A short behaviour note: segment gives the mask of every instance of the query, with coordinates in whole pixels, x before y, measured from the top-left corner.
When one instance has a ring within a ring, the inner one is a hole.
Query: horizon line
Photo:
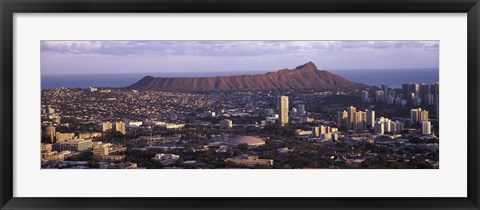
[[[45,76],[68,75],[90,75],[113,74],[150,74],[173,73],[214,73],[216,72],[223,73],[226,71],[168,71],[164,72],[117,72],[103,73],[99,72],[75,73],[68,74],[64,73],[57,74],[57,73],[52,74],[48,73],[44,74],[41,71],[41,76]],[[349,69],[332,69],[328,70],[322,69],[317,69],[320,71],[330,71],[328,72],[334,71],[363,70],[403,70],[426,69],[439,69],[439,67],[417,67],[413,68],[371,68]],[[285,69],[279,69],[277,70],[272,71],[266,70],[245,70],[231,71],[229,72],[236,73],[243,73],[241,72],[250,73],[265,73],[276,72]],[[293,69],[287,69],[290,70],[295,70]]]

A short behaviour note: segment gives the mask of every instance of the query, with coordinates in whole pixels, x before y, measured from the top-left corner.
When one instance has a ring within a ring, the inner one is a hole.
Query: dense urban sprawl
[[[380,169],[397,168],[439,168],[439,84],[421,84],[407,83],[396,89],[383,85],[362,90],[320,92],[316,91],[218,92],[185,93],[119,88],[89,88],[85,89],[59,88],[42,90],[42,110],[41,168],[78,168],[129,169],[174,168],[178,169],[261,168],[287,169],[324,168],[338,169],[349,168],[376,168]]]

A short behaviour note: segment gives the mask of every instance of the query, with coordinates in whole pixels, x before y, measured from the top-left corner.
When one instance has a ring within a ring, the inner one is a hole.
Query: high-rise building
[[[412,125],[413,124],[418,123],[420,121],[419,116],[420,116],[421,108],[417,108],[419,109],[411,109],[411,115],[410,120]]]
[[[384,132],[389,132],[387,133],[391,132],[391,120],[386,118],[384,118]]]
[[[303,115],[305,114],[305,105],[301,104],[297,106],[297,110],[298,114]]]
[[[50,125],[49,127],[48,125],[45,129],[45,131],[46,135],[50,138],[50,142],[55,142],[55,133],[56,135],[55,127]]]
[[[401,122],[397,120],[395,123],[396,123],[396,132],[399,133],[404,130],[404,123]]]
[[[315,127],[312,128],[312,136],[315,137],[319,137],[320,135],[320,127],[315,126]]]
[[[352,106],[348,107],[347,108],[347,129],[353,129],[354,117],[356,116],[354,116],[356,112],[356,108]]]
[[[102,125],[102,132],[106,132],[107,131],[112,130],[113,127],[111,122],[103,122]]]
[[[431,85],[429,84],[422,83],[420,87],[420,94],[422,102],[422,103],[427,104],[429,103],[429,101],[431,93]]]
[[[384,94],[384,99],[382,100],[387,101],[389,93],[389,89],[388,85],[384,84],[382,85],[381,86],[381,90],[382,90]]]
[[[370,129],[374,128],[375,122],[375,111],[371,110],[366,110],[366,128]]]
[[[380,117],[378,121],[375,124],[375,133],[379,134],[383,134],[387,132],[392,132],[391,129],[391,120],[387,118],[381,117]]]
[[[355,113],[354,125],[353,130],[357,131],[361,131],[365,130],[366,118],[366,112],[360,111],[359,111]]]
[[[420,106],[422,102],[422,99],[419,97],[415,96],[414,98],[413,96],[412,104],[416,106]]]
[[[393,97],[395,99],[396,98],[396,94],[395,90],[390,90],[388,93],[388,95]]]
[[[423,121],[422,124],[422,134],[425,135],[430,135],[431,133],[431,122],[429,121]]]
[[[389,104],[394,104],[395,102],[395,98],[393,96],[389,95],[387,97],[386,103]]]
[[[337,124],[338,128],[341,128],[343,126],[347,126],[348,114],[348,112],[344,110],[342,111],[338,111],[337,116]]]
[[[421,110],[423,111],[420,111],[419,116],[419,121],[421,122],[428,121],[429,119],[429,112],[425,110]]]
[[[402,85],[402,91],[403,99],[408,101],[407,102],[410,104],[414,103],[413,102],[414,97],[419,95],[419,85],[415,83],[405,83],[403,84]]]
[[[403,85],[402,83],[402,99],[404,100],[408,100],[409,94],[409,85],[408,83],[404,83]]]
[[[414,100],[416,97],[415,98],[415,93],[409,93],[409,96],[407,101],[409,104],[413,104]]]
[[[415,93],[415,87],[413,83],[409,83],[408,86],[408,94],[411,95],[413,93]]]
[[[436,118],[438,122],[439,120],[439,111],[440,113],[439,108],[439,97],[438,93],[435,97],[436,109]]]
[[[364,102],[368,102],[369,95],[368,92],[369,91],[363,90],[361,94],[361,101]]]
[[[439,84],[438,82],[436,83],[431,85],[431,94],[436,95],[440,94],[439,93]]]
[[[376,122],[375,121],[375,125],[374,129],[376,134],[384,134],[384,123],[380,121]]]
[[[401,106],[402,105],[402,101],[406,101],[402,99],[398,96],[395,98],[395,103],[396,105],[400,105]]]
[[[419,95],[419,85],[416,83],[411,84],[409,85],[409,89],[410,93],[414,93],[416,97],[417,96]]]
[[[434,96],[435,103],[436,107],[436,118],[438,122],[439,118],[439,94],[440,96],[439,91],[439,84],[438,82],[434,84],[433,83],[431,89],[432,89],[431,91]]]
[[[424,102],[428,105],[433,105],[435,102],[435,98],[433,94],[429,94],[427,98],[429,100],[426,102]]]
[[[281,96],[279,99],[278,103],[279,105],[279,114],[280,112],[279,118],[279,122],[280,126],[284,126],[288,124],[289,113],[289,101],[288,96]]]
[[[397,134],[397,127],[396,122],[392,121],[390,121],[390,126],[389,124],[390,128],[390,132],[395,134],[396,132]]]
[[[381,102],[385,101],[384,91],[380,90],[377,90],[376,93],[375,101],[377,102]]]
[[[115,122],[115,131],[122,133],[124,135],[126,134],[125,125],[125,123],[121,121],[117,121],[119,122]]]
[[[423,110],[420,108],[416,109],[411,109],[411,123],[413,124],[421,122],[428,121],[429,119],[429,114],[427,110]]]

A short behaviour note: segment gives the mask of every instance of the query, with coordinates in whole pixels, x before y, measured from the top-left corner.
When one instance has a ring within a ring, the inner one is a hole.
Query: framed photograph
[[[240,1],[121,1],[1,1],[1,132],[0,197],[1,209],[288,209],[479,209],[478,158],[479,5],[477,0],[391,1]]]

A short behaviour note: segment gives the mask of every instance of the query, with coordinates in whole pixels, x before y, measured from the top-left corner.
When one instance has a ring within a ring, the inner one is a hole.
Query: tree
[[[361,167],[364,168],[370,168],[371,164],[369,159],[367,159],[361,162]]]
[[[398,162],[394,161],[395,162],[390,162],[386,165],[388,165],[388,168],[392,169],[396,169],[401,168],[401,166]]]
[[[236,147],[242,152],[245,153],[247,152],[249,148],[248,144],[244,143],[240,144]]]

